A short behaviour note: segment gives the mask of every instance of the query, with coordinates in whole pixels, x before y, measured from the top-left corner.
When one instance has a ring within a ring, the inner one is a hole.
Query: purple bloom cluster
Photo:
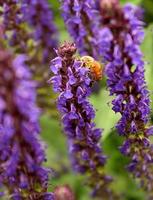
[[[0,6],[2,10],[1,12],[1,16],[2,24],[4,28],[5,34],[5,39],[7,39],[9,43],[9,45],[15,47],[17,52],[18,51],[20,50],[20,52],[25,53],[27,48],[26,46],[27,41],[29,38],[28,32],[26,31],[24,26],[22,24],[24,21],[23,15],[21,11],[21,5],[18,1],[14,0],[5,0],[0,1]]]
[[[46,159],[45,157],[43,144],[39,138],[39,132],[40,130],[38,121],[39,119],[39,111],[35,104],[36,96],[35,86],[36,86],[35,82],[31,81],[31,75],[24,63],[25,61],[25,56],[20,55],[15,58],[7,51],[2,47],[0,47],[0,116],[0,185],[7,189],[7,193],[4,194],[9,196],[9,198],[16,200],[25,200],[29,199],[34,200],[49,200],[53,199],[53,194],[47,192],[48,182],[48,178],[50,171],[49,169],[43,167],[42,164]]]
[[[91,104],[89,103],[88,98],[91,92],[91,83],[92,81],[89,77],[89,69],[85,67],[85,63],[76,59],[74,56],[76,51],[76,48],[74,44],[65,43],[64,45],[60,47],[57,51],[57,56],[51,63],[51,71],[55,74],[50,80],[53,85],[54,91],[60,93],[57,102],[58,110],[60,111],[64,128],[64,131],[68,139],[69,152],[74,170],[81,173],[86,173],[89,175],[88,180],[88,185],[94,188],[93,195],[97,197],[102,197],[105,199],[110,199],[114,197],[108,186],[111,181],[110,177],[105,175],[105,173],[103,169],[105,164],[106,158],[102,153],[101,146],[100,147],[101,130],[96,128],[93,120],[95,116],[95,112]]]
[[[58,36],[57,29],[54,23],[53,22],[53,15],[48,3],[47,0],[21,0],[23,1],[22,10],[24,14],[24,17],[25,19],[34,30],[33,34],[33,38],[38,42],[38,51],[40,47],[42,50],[43,61],[45,62],[45,63],[50,61],[51,57],[51,55],[54,55],[54,51],[53,48],[56,48],[58,43]]]
[[[120,135],[125,137],[126,140],[121,148],[121,152],[132,159],[131,163],[128,168],[132,172],[135,177],[139,178],[143,187],[152,193],[153,187],[153,178],[152,174],[153,168],[152,161],[153,163],[153,147],[149,140],[149,136],[153,134],[153,127],[146,127],[149,120],[150,109],[149,106],[150,102],[149,97],[149,93],[146,86],[144,75],[144,64],[143,57],[140,46],[144,36],[143,29],[143,23],[141,20],[143,11],[139,8],[130,4],[125,5],[122,9],[118,0],[98,0],[94,2],[90,1],[68,0],[66,1],[62,1],[62,8],[64,12],[63,16],[69,32],[76,42],[76,44],[81,54],[87,54],[87,53],[95,58],[101,59],[101,55],[107,63],[105,70],[105,72],[108,78],[107,83],[108,88],[110,91],[110,95],[115,95],[115,98],[112,103],[114,112],[121,114],[121,118],[117,124],[116,127]],[[91,7],[87,14],[85,7]],[[96,24],[94,28],[92,22]],[[96,12],[96,16],[92,15]]]
[[[61,1],[61,5],[62,13],[65,23],[69,32],[71,36],[74,40],[76,44],[81,55],[87,55],[92,56],[96,59],[101,59],[102,57],[101,48],[99,45],[99,39],[102,37],[97,37],[97,34],[101,34],[99,28],[99,22],[101,17],[99,14],[99,12],[96,7],[97,7],[94,0],[59,0]]]
[[[146,84],[144,76],[144,63],[142,59],[142,54],[139,46],[143,37],[143,33],[142,28],[143,22],[139,21],[135,14],[135,8],[130,5],[126,5],[123,11],[123,16],[120,14],[123,18],[116,19],[116,24],[120,20],[122,24],[125,24],[123,30],[118,32],[117,34],[113,34],[113,29],[117,26],[112,27],[111,31],[113,35],[114,39],[111,41],[113,46],[111,50],[110,48],[111,56],[109,62],[106,68],[106,73],[108,77],[108,85],[111,94],[116,94],[116,98],[113,102],[113,111],[122,113],[122,117],[120,121],[117,126],[120,134],[131,133],[137,133],[141,128],[142,124],[146,124],[148,121],[148,116],[150,112],[149,105],[149,101],[148,92],[146,88]],[[118,43],[114,44],[115,39],[118,39]],[[127,19],[129,22],[125,23]],[[105,26],[105,20],[104,23]]]
[[[41,108],[46,109],[49,104],[48,102],[50,98],[48,94],[48,86],[47,82],[48,78],[48,66],[50,59],[55,56],[54,48],[57,48],[58,40],[58,32],[53,20],[53,15],[48,3],[47,0],[19,0],[21,1],[15,0],[0,0],[0,7],[2,11],[0,18],[2,20],[2,24],[4,28],[5,36],[5,40],[8,41],[10,46],[12,46],[15,53],[25,53],[28,57],[28,63],[34,76],[34,79],[39,80],[38,89],[38,103]]]
[[[126,155],[130,157],[132,161],[128,167],[135,177],[140,179],[141,185],[152,194],[153,184],[152,185],[153,178],[152,174],[153,170],[153,148],[149,140],[149,135],[153,133],[152,127],[147,128],[147,123],[149,119],[150,110],[149,105],[150,102],[149,97],[149,93],[147,89],[145,80],[144,75],[144,63],[142,58],[143,56],[140,49],[140,45],[144,36],[143,31],[143,22],[139,20],[142,13],[140,9],[132,5],[128,4],[122,9],[117,1],[113,1],[113,3],[109,5],[111,7],[104,6],[102,3],[100,10],[102,17],[102,23],[103,29],[107,29],[107,30],[112,36],[110,43],[110,47],[107,51],[108,56],[107,59],[108,63],[106,67],[106,74],[108,78],[107,83],[111,95],[115,95],[115,98],[112,102],[114,111],[121,114],[121,118],[117,124],[116,127],[120,135],[125,136],[126,140],[121,148],[121,152]]]
[[[53,21],[53,15],[48,3],[47,0],[24,0],[20,1],[12,0],[14,1],[7,0],[3,0],[1,1],[0,2],[0,7],[2,7],[2,20],[5,30],[11,32],[11,38],[9,33],[5,36],[10,38],[9,39],[10,45],[15,46],[19,46],[20,48],[20,52],[30,51],[30,48],[28,47],[28,43],[29,39],[35,40],[36,41],[35,52],[35,57],[41,50],[41,54],[39,54],[39,58],[40,57],[42,53],[42,57],[43,63],[49,62],[50,58],[55,55],[53,49],[57,47],[58,41],[58,34],[57,29]],[[29,31],[29,26],[27,29],[27,24],[28,26],[29,24],[32,29],[30,33]],[[40,58],[38,59],[41,60]]]

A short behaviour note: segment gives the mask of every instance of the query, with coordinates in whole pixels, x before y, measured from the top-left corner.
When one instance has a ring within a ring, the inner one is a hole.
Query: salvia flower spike
[[[96,128],[93,120],[95,116],[95,112],[93,108],[88,99],[88,98],[91,93],[92,78],[89,77],[90,71],[86,64],[80,59],[76,59],[75,56],[76,48],[74,44],[66,43],[57,50],[57,57],[51,61],[51,70],[55,75],[49,80],[53,84],[53,88],[55,92],[59,93],[57,101],[58,110],[60,111],[64,130],[66,137],[67,135],[70,156],[74,170],[78,172],[83,174],[87,174],[88,178],[87,182],[94,190],[92,194],[96,197],[102,197],[105,199],[113,199],[113,194],[109,187],[110,182],[112,181],[111,177],[106,175],[103,169],[106,161],[106,156],[103,155],[100,144],[101,130]]]
[[[95,1],[93,0],[60,0],[61,2],[61,8],[63,17],[67,28],[71,36],[74,40],[78,49],[80,54],[83,55],[88,55],[93,57],[96,59],[102,59],[101,49],[99,45],[99,38],[101,37],[97,37],[97,34],[99,34],[99,17],[101,18],[98,11],[97,12],[97,7]]]
[[[0,17],[4,30],[4,38],[7,42],[9,46],[13,47],[12,49],[16,53],[22,53],[27,54],[28,58],[27,62],[33,74],[33,78],[39,82],[38,87],[38,95],[37,97],[38,101],[38,105],[44,110],[42,111],[47,111],[48,106],[50,106],[49,100],[51,96],[48,96],[48,86],[47,82],[48,78],[48,66],[51,58],[55,56],[54,48],[57,48],[58,42],[58,31],[54,22],[53,12],[52,11],[47,0],[36,0],[32,1],[24,0],[19,1],[13,0],[0,0],[0,8],[1,10]]]
[[[36,96],[36,89],[35,91],[36,83],[31,80],[31,75],[25,64],[25,59],[26,59],[24,55],[18,55],[16,58],[1,46],[0,49],[0,119],[0,185],[6,189],[7,193],[4,194],[9,196],[12,200],[28,200],[26,199],[35,200],[49,200],[53,199],[53,194],[47,192],[48,185],[48,181],[50,170],[42,166],[42,163],[46,160],[44,150],[44,145],[39,137],[40,128],[39,127],[39,111],[35,104]]]
[[[37,43],[38,44],[37,46],[38,50],[40,48],[42,49],[43,61],[45,63],[50,61],[51,56],[55,55],[54,54],[54,50],[53,49],[57,47],[58,43],[58,33],[57,28],[54,22],[53,18],[53,14],[51,9],[47,0],[22,0],[22,10],[24,15],[24,19],[30,26],[33,29],[32,34],[33,38]]]
[[[19,51],[24,53],[28,53],[31,58],[33,54],[33,63],[34,61],[34,55],[40,56],[39,60],[44,64],[48,63],[51,57],[55,56],[53,49],[57,47],[58,41],[58,32],[54,20],[52,11],[47,0],[42,0],[44,1],[38,0],[34,1],[24,0],[18,1],[2,0],[0,2],[0,6],[2,10],[0,17],[4,26],[5,34],[5,38],[9,40],[9,44],[14,47],[16,47],[16,51]],[[31,48],[33,49],[31,53]],[[41,54],[39,53],[41,50]]]
[[[102,17],[102,23],[103,29],[107,29],[112,36],[110,48],[107,50],[106,54],[108,54],[107,59],[108,64],[107,65],[105,71],[108,78],[107,83],[111,95],[115,95],[115,98],[112,102],[114,111],[121,114],[121,118],[117,124],[116,127],[120,135],[125,137],[125,141],[120,149],[123,154],[128,156],[131,158],[131,162],[128,167],[128,169],[134,176],[140,180],[142,186],[150,193],[151,199],[153,198],[152,194],[153,188],[153,175],[152,177],[153,169],[153,147],[149,139],[150,134],[152,134],[153,129],[147,125],[149,120],[150,108],[149,92],[147,89],[144,74],[144,66],[143,55],[140,49],[140,45],[144,37],[143,28],[144,23],[140,20],[142,16],[142,11],[141,9],[130,4],[125,5],[122,9],[118,1],[110,1],[107,7],[101,0],[100,10]]]
[[[142,21],[143,13],[142,9],[131,4],[127,4],[123,7],[121,7],[118,0],[97,0],[93,5],[91,0],[88,4],[84,0],[81,4],[79,0],[70,0],[68,1],[61,1],[62,9],[64,12],[63,16],[69,32],[75,41],[78,48],[81,54],[89,53],[89,55],[95,58],[103,58],[107,64],[105,69],[105,73],[107,76],[107,85],[111,95],[115,95],[115,98],[112,103],[114,112],[121,114],[121,118],[117,124],[116,127],[120,135],[125,137],[126,139],[122,147],[120,148],[121,152],[131,158],[131,163],[128,168],[132,172],[134,176],[140,180],[142,186],[150,193],[151,199],[153,198],[152,190],[153,192],[153,178],[152,174],[153,168],[152,164],[153,158],[153,148],[149,138],[153,133],[153,128],[148,126],[150,110],[149,106],[150,102],[149,97],[149,93],[147,89],[144,74],[144,66],[143,55],[141,51],[140,46],[144,36],[143,28],[144,24]],[[90,12],[96,13],[94,19],[90,13],[91,20],[88,20],[88,23],[83,23],[87,16],[83,7],[87,5],[90,7]],[[90,26],[93,20],[96,25],[95,30]],[[81,35],[80,26],[83,26],[83,31],[84,35]],[[96,40],[96,46],[92,43]],[[96,34],[92,34],[93,29]],[[76,39],[76,34],[80,36]]]

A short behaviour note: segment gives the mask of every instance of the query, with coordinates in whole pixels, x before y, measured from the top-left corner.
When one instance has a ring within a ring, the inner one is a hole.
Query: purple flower
[[[151,128],[146,127],[149,120],[150,109],[149,106],[150,102],[149,97],[149,93],[146,86],[146,82],[144,76],[144,65],[143,56],[140,47],[144,34],[143,33],[143,22],[139,20],[140,14],[140,9],[130,4],[126,4],[124,8],[120,7],[118,1],[110,1],[108,6],[101,4],[100,10],[102,17],[102,29],[107,29],[112,36],[110,48],[104,53],[109,55],[104,57],[108,63],[106,66],[105,70],[107,77],[107,85],[111,95],[115,96],[115,98],[112,102],[114,112],[121,114],[121,118],[117,124],[116,127],[120,135],[126,138],[124,143],[120,149],[122,153],[130,157],[131,158],[131,162],[128,167],[129,171],[131,171],[135,177],[140,179],[141,184],[146,190],[151,191],[153,188],[152,182],[153,178],[151,175],[153,167],[152,165],[153,157],[153,151],[149,139]]]
[[[96,5],[94,0],[59,0],[61,1],[61,5],[62,13],[65,23],[69,32],[71,36],[74,40],[76,44],[81,55],[90,55],[97,59],[101,59],[102,57],[101,50],[100,52],[101,48],[99,45],[98,46],[100,37],[97,37],[97,34],[101,34],[103,33],[99,33],[99,24],[101,17],[98,10],[97,11]]]
[[[88,181],[88,185],[94,188],[93,196],[100,197],[107,199],[111,198],[113,195],[108,186],[111,181],[111,179],[106,176],[102,169],[103,169],[106,159],[106,157],[102,154],[101,145],[100,147],[101,130],[96,128],[93,120],[95,116],[95,112],[92,106],[89,102],[88,98],[91,92],[91,85],[92,81],[89,77],[89,69],[85,67],[83,62],[76,59],[75,56],[76,48],[74,44],[65,43],[64,45],[60,47],[57,51],[57,57],[51,61],[51,70],[55,75],[49,80],[53,85],[54,91],[59,93],[57,104],[58,110],[60,111],[63,124],[64,131],[68,139],[69,152],[70,154],[72,165],[75,171],[89,174]]]
[[[12,46],[16,48],[16,51],[20,50],[21,54],[22,53],[27,51],[26,43],[29,38],[28,32],[26,31],[25,26],[22,25],[24,21],[23,15],[21,11],[19,2],[15,0],[13,1],[5,0],[7,1],[2,1],[0,2],[0,6],[2,10],[1,14],[1,18],[2,24],[4,28],[5,34],[4,38],[8,41],[10,46]]]
[[[144,64],[143,57],[140,46],[144,36],[143,27],[144,23],[141,21],[143,13],[141,9],[131,4],[127,4],[122,8],[120,5],[118,0],[98,0],[94,2],[90,1],[87,3],[90,8],[89,14],[94,11],[97,16],[90,15],[91,18],[87,18],[87,14],[84,7],[87,6],[86,1],[66,0],[68,1],[62,1],[62,9],[64,12],[63,16],[66,24],[71,35],[76,42],[76,45],[80,51],[81,54],[88,54],[93,57],[101,60],[101,56],[106,63],[105,72],[107,76],[107,85],[111,95],[116,96],[112,102],[114,112],[121,114],[121,118],[117,124],[116,127],[120,135],[126,138],[124,143],[121,148],[121,152],[131,158],[131,164],[129,165],[129,169],[135,177],[139,177],[142,185],[146,190],[151,191],[153,188],[153,178],[151,175],[153,167],[152,164],[153,155],[152,146],[149,140],[149,136],[152,135],[152,127],[147,126],[149,119],[150,110],[149,106],[150,102],[149,97],[149,93],[146,86],[146,82],[144,76]],[[90,25],[93,23],[97,24],[94,28]],[[80,25],[81,26],[84,34],[82,37]],[[76,2],[78,6],[76,10],[75,8]],[[92,43],[92,41],[96,41],[96,45]]]
[[[39,58],[37,63],[43,61],[43,64],[50,61],[50,57],[54,56],[54,51],[53,49],[57,47],[58,41],[58,34],[57,29],[53,21],[53,15],[48,3],[47,0],[36,0],[28,1],[30,0],[15,1],[11,1],[7,0],[4,2],[0,3],[3,11],[1,16],[3,25],[6,32],[6,37],[9,41],[10,45],[15,47],[21,51],[19,52],[29,53],[31,56],[31,45],[29,49],[29,41],[35,51],[34,55],[39,54]],[[32,43],[32,39],[36,41],[36,44]],[[30,31],[28,25],[33,29]],[[36,59],[33,58],[33,63]],[[42,55],[42,58],[40,58],[40,55]],[[7,35],[7,30],[9,32]]]
[[[51,55],[54,55],[54,48],[56,48],[58,43],[58,34],[57,29],[53,21],[53,15],[51,9],[47,0],[22,0],[22,10],[24,14],[24,18],[27,23],[31,26],[33,30],[32,33],[34,40],[37,41],[38,45],[37,49],[38,48],[42,49],[43,59],[43,60],[45,63],[50,61]]]
[[[15,0],[0,1],[0,7],[2,11],[0,18],[1,19],[5,35],[4,39],[5,39],[16,53],[25,53],[28,57],[27,61],[29,65],[31,70],[33,73],[34,79],[39,80],[38,89],[38,102],[39,106],[44,110],[49,106],[48,98],[49,100],[48,91],[48,86],[47,82],[48,78],[48,66],[51,58],[55,56],[54,48],[57,48],[58,40],[58,32],[56,26],[54,22],[52,11],[47,0],[34,0],[30,1],[26,0],[19,1]],[[41,91],[43,87],[43,92]]]
[[[40,139],[39,136],[40,129],[38,121],[39,119],[39,111],[35,104],[36,98],[36,90],[35,92],[36,83],[31,80],[31,75],[24,63],[26,58],[22,55],[20,55],[15,58],[8,52],[4,48],[0,47],[0,90],[0,170],[0,185],[5,187],[12,199],[46,199],[44,198],[47,194],[48,181],[48,177],[50,170],[42,166],[42,163],[46,160],[44,150],[44,145]],[[50,199],[53,199],[51,193],[50,195]]]

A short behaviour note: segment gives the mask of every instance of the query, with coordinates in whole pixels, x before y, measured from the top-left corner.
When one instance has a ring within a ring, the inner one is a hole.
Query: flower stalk
[[[114,113],[121,113],[121,118],[117,124],[116,127],[120,136],[125,137],[125,141],[120,149],[123,154],[131,158],[131,162],[128,167],[128,170],[132,173],[134,177],[140,180],[141,185],[150,195],[152,200],[153,196],[152,192],[153,190],[153,179],[152,174],[153,168],[152,164],[153,158],[153,146],[150,140],[150,137],[153,133],[153,128],[149,127],[150,111],[150,105],[149,92],[147,88],[144,73],[145,71],[144,66],[143,55],[141,51],[140,46],[143,40],[144,36],[142,17],[143,13],[142,9],[131,4],[126,4],[123,8],[120,4],[118,0],[98,0],[93,3],[86,4],[86,1],[72,0],[68,1],[61,1],[64,13],[63,16],[66,24],[71,35],[76,42],[76,44],[81,54],[85,54],[89,53],[90,56],[97,58],[101,61],[101,57],[106,62],[105,73],[107,77],[107,86],[110,92],[110,95],[114,96],[114,100],[112,102]],[[83,19],[87,17],[84,12],[87,5],[91,8],[88,13],[91,17],[88,23],[83,23]],[[96,25],[96,27],[90,26],[93,21]],[[82,35],[80,26],[83,26],[82,31],[86,34]],[[97,16],[93,17],[92,13],[96,13]],[[96,46],[92,43],[96,40]],[[77,41],[77,35],[79,36]]]
[[[26,62],[27,62],[30,69],[32,71],[33,77],[39,84],[37,85],[38,89],[38,95],[37,97],[39,106],[46,111],[49,105],[49,101],[50,97],[48,94],[48,86],[47,82],[48,78],[48,67],[50,59],[55,56],[54,48],[57,48],[58,42],[58,32],[54,22],[53,14],[47,1],[47,0],[40,1],[40,0],[33,1],[23,0],[22,1],[2,0],[0,3],[0,7],[1,11],[0,16],[4,30],[4,40],[9,43],[7,44],[12,47],[13,51],[17,54],[22,53],[26,54],[28,58]]]
[[[110,199],[115,198],[110,186],[109,186],[112,181],[111,177],[106,175],[104,170],[104,166],[106,161],[106,156],[102,152],[100,142],[101,134],[101,130],[96,128],[93,120],[95,116],[95,112],[93,108],[88,99],[88,98],[91,93],[91,86],[93,81],[90,77],[90,70],[82,60],[79,60],[75,58],[76,48],[74,44],[66,43],[57,50],[57,57],[51,61],[51,70],[55,75],[49,80],[53,84],[53,88],[55,92],[59,93],[57,101],[57,106],[62,118],[63,128],[68,140],[68,144],[70,156],[73,168],[77,172],[87,175],[87,183],[93,190],[92,195],[99,198]]]
[[[21,55],[15,57],[9,52],[1,45],[0,48],[0,118],[0,184],[6,192],[4,194],[14,200],[18,199],[27,200],[27,199],[34,200],[44,200],[53,199],[53,194],[47,192],[48,186],[48,182],[50,170],[42,166],[43,162],[46,161],[43,142],[40,140],[39,135],[40,130],[39,123],[39,110],[35,104],[36,98],[36,89],[35,91],[36,83],[31,80],[31,75],[25,64],[25,56]]]

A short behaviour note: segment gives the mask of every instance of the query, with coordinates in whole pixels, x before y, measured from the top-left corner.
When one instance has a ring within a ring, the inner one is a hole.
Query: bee
[[[97,81],[101,79],[102,78],[103,72],[101,64],[93,58],[89,56],[84,56],[79,59],[82,61],[86,68],[87,67],[88,67],[90,71],[91,79],[92,77],[93,81]]]

